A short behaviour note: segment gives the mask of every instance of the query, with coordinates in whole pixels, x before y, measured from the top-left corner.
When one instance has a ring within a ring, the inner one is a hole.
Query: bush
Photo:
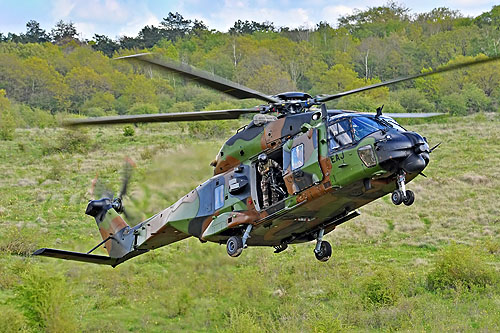
[[[37,248],[37,235],[32,230],[24,229],[19,230],[17,227],[12,226],[10,227],[4,227],[0,241],[0,252],[2,252],[17,255],[27,256],[32,254]]]
[[[24,316],[20,313],[14,309],[4,306],[0,307],[0,332],[27,332],[28,328]]]
[[[189,133],[199,138],[224,138],[229,135],[232,130],[236,130],[238,123],[234,121],[219,120],[217,121],[195,121],[187,123]]]
[[[339,109],[359,111],[362,112],[375,112],[377,107],[382,106],[376,101],[368,96],[358,95],[360,96],[350,96],[340,99],[337,103],[335,107]]]
[[[88,152],[92,146],[93,142],[88,134],[82,128],[77,130],[63,130],[57,135],[56,140],[46,141],[45,142],[42,149],[42,153],[45,155],[55,153],[79,153],[84,154]]]
[[[135,134],[135,131],[133,127],[129,125],[128,125],[123,128],[123,136],[127,137],[132,136],[136,135]]]
[[[362,293],[363,297],[367,303],[380,306],[383,305],[391,305],[395,304],[408,288],[408,281],[403,274],[403,273],[397,270],[388,268],[382,268],[377,270],[371,275],[366,278],[362,283]]]
[[[158,107],[152,104],[144,103],[138,103],[134,105],[128,110],[128,114],[136,115],[139,114],[151,114],[158,113],[159,111]]]
[[[57,123],[55,118],[49,111],[36,108],[32,108],[26,105],[19,104],[15,104],[13,111],[17,118],[17,127],[29,127],[31,128],[36,127],[41,128],[54,127]]]
[[[50,332],[77,332],[75,316],[76,310],[71,302],[71,294],[63,276],[55,272],[48,272],[35,266],[30,270],[21,274],[22,283],[16,287],[16,294],[15,301],[26,317],[34,328],[40,328]]]
[[[458,116],[462,116],[467,115],[467,101],[466,97],[461,94],[455,93],[451,94],[443,97],[440,103],[441,110],[452,115]]]
[[[397,95],[400,104],[405,110],[405,112],[434,112],[435,108],[434,104],[428,101],[425,95],[416,89],[408,89],[398,92]]]
[[[0,89],[0,140],[12,140],[16,126],[14,117],[11,110],[10,103],[6,96],[5,90]]]
[[[468,247],[461,245],[454,245],[443,250],[437,255],[434,267],[427,277],[427,283],[428,289],[434,291],[451,289],[455,290],[460,289],[470,289],[476,287],[484,287],[492,285],[496,282],[496,277],[495,270],[487,264],[483,260],[479,253]]]
[[[466,100],[466,104],[468,109],[468,113],[471,113],[483,111],[491,111],[490,107],[491,103],[490,99],[486,95],[483,90],[479,88],[473,84],[466,84],[463,89],[463,94]]]

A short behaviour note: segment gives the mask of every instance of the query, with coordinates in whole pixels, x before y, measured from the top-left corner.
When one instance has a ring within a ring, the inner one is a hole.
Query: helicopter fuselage
[[[229,237],[241,234],[247,225],[253,225],[252,232],[246,243],[251,246],[277,246],[284,243],[298,243],[313,240],[318,229],[324,229],[325,234],[333,230],[341,221],[357,216],[356,209],[395,190],[397,170],[405,170],[407,181],[411,180],[426,167],[428,160],[428,146],[424,139],[416,133],[406,132],[391,119],[376,120],[372,115],[329,113],[327,118],[317,111],[294,114],[257,125],[253,122],[233,136],[223,145],[214,162],[214,176],[183,197],[179,201],[138,226],[135,248],[140,250],[153,249],[190,236],[196,237],[203,241],[225,243]],[[268,207],[263,208],[260,176],[256,169],[258,155],[263,152],[282,165],[285,197]],[[415,168],[406,171],[403,163],[408,160],[417,160]],[[366,121],[369,127],[376,123],[381,129],[371,129],[356,130]],[[414,152],[420,146],[424,158]]]

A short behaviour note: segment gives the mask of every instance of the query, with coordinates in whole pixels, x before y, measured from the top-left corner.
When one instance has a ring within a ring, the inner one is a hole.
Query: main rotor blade
[[[164,70],[170,71],[198,82],[204,85],[239,99],[253,98],[272,103],[277,103],[280,101],[275,98],[228,80],[205,71],[199,70],[185,64],[181,64],[153,57],[153,54],[149,53],[143,53],[115,58],[116,59],[134,59],[146,63],[152,64],[157,66]]]
[[[315,97],[315,100],[320,103],[321,103],[347,96],[353,94],[373,89],[390,85],[397,83],[437,74],[459,69],[465,67],[488,63],[494,61],[499,60],[500,56],[496,56],[485,59],[467,61],[459,64],[450,65],[445,67],[439,68],[435,70],[395,79],[351,90],[331,95],[327,95]]]
[[[152,114],[132,115],[114,116],[67,120],[62,124],[66,126],[97,125],[102,124],[115,124],[138,123],[163,122],[190,121],[217,120],[236,119],[245,114],[258,113],[261,109],[258,107],[249,109],[222,110],[193,112],[175,113]]]

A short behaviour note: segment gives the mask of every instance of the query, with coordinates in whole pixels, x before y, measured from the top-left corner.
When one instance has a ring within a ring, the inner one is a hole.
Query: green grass
[[[84,214],[92,178],[99,173],[99,181],[116,192],[119,187],[124,156],[129,156],[138,164],[130,185],[131,197],[125,203],[134,223],[169,205],[212,175],[210,163],[224,140],[190,136],[185,128],[172,124],[136,127],[134,136],[124,136],[122,127],[97,128],[71,135],[61,129],[17,130],[13,141],[0,141],[0,305],[0,331],[163,332],[167,331],[274,332],[401,331],[500,331],[500,287],[498,279],[500,268],[500,210],[498,203],[500,196],[500,122],[498,116],[450,118],[429,123],[415,122],[405,126],[426,136],[432,144],[444,142],[431,156],[431,165],[424,171],[428,178],[420,177],[407,186],[416,193],[416,202],[412,207],[395,206],[385,197],[361,209],[362,215],[326,236],[333,246],[333,255],[328,263],[320,263],[313,258],[313,243],[293,246],[276,256],[270,248],[249,248],[237,259],[228,257],[223,246],[190,239],[148,253],[115,268],[51,259],[18,256],[40,247],[52,247],[86,252],[101,240],[94,221]],[[81,146],[75,137],[84,141]]]

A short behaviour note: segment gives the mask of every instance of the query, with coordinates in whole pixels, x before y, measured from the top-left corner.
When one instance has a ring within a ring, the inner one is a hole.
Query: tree
[[[46,31],[40,28],[40,24],[36,21],[35,20],[31,20],[26,24],[27,30],[26,34],[23,37],[23,42],[26,43],[42,43],[50,41],[50,38]]]
[[[291,91],[295,90],[296,88],[290,77],[288,73],[284,71],[280,71],[277,67],[265,64],[256,70],[255,74],[246,81],[246,84],[250,87],[267,94],[275,94],[280,92]]]
[[[253,21],[247,21],[249,20],[244,21],[238,20],[234,24],[229,30],[229,34],[252,34],[256,32],[276,32],[277,30],[272,22],[268,22],[268,21],[260,23]]]
[[[50,31],[50,36],[55,44],[61,45],[69,42],[73,40],[78,40],[77,37],[78,34],[73,22],[66,23],[61,20],[56,23],[55,27]]]
[[[371,7],[364,11],[358,10],[356,9],[352,15],[347,15],[339,18],[339,27],[344,27],[348,29],[350,33],[357,37],[367,37],[371,36],[384,37],[392,33],[403,29],[409,21],[409,8],[402,6],[395,2],[392,1],[383,6]]]
[[[158,28],[152,25],[150,26],[146,26],[142,28],[138,35],[137,39],[140,41],[140,47],[143,48],[150,48],[152,47],[163,38],[168,38],[168,33],[163,29]]]
[[[112,40],[108,37],[104,35],[101,35],[95,34],[93,39],[95,43],[91,45],[94,50],[95,50],[103,52],[106,56],[111,57],[112,57],[115,51],[119,49],[119,44]]]
[[[97,74],[92,68],[79,66],[74,68],[65,76],[65,82],[71,90],[71,94],[70,99],[72,103],[72,107],[74,111],[78,111],[81,106],[98,92],[105,92],[110,89],[110,85],[105,78]]]
[[[168,16],[162,19],[164,20],[159,24],[163,27],[164,33],[164,37],[171,41],[175,41],[185,36],[190,32],[191,28],[191,20],[185,19],[182,15],[177,12],[175,13],[169,12]]]
[[[428,35],[428,36],[436,34],[440,32],[453,30],[458,18],[462,18],[460,11],[456,10],[452,10],[448,8],[444,7],[440,7],[433,9],[427,13],[423,13],[418,15],[415,21],[418,25],[422,27],[424,34]]]

